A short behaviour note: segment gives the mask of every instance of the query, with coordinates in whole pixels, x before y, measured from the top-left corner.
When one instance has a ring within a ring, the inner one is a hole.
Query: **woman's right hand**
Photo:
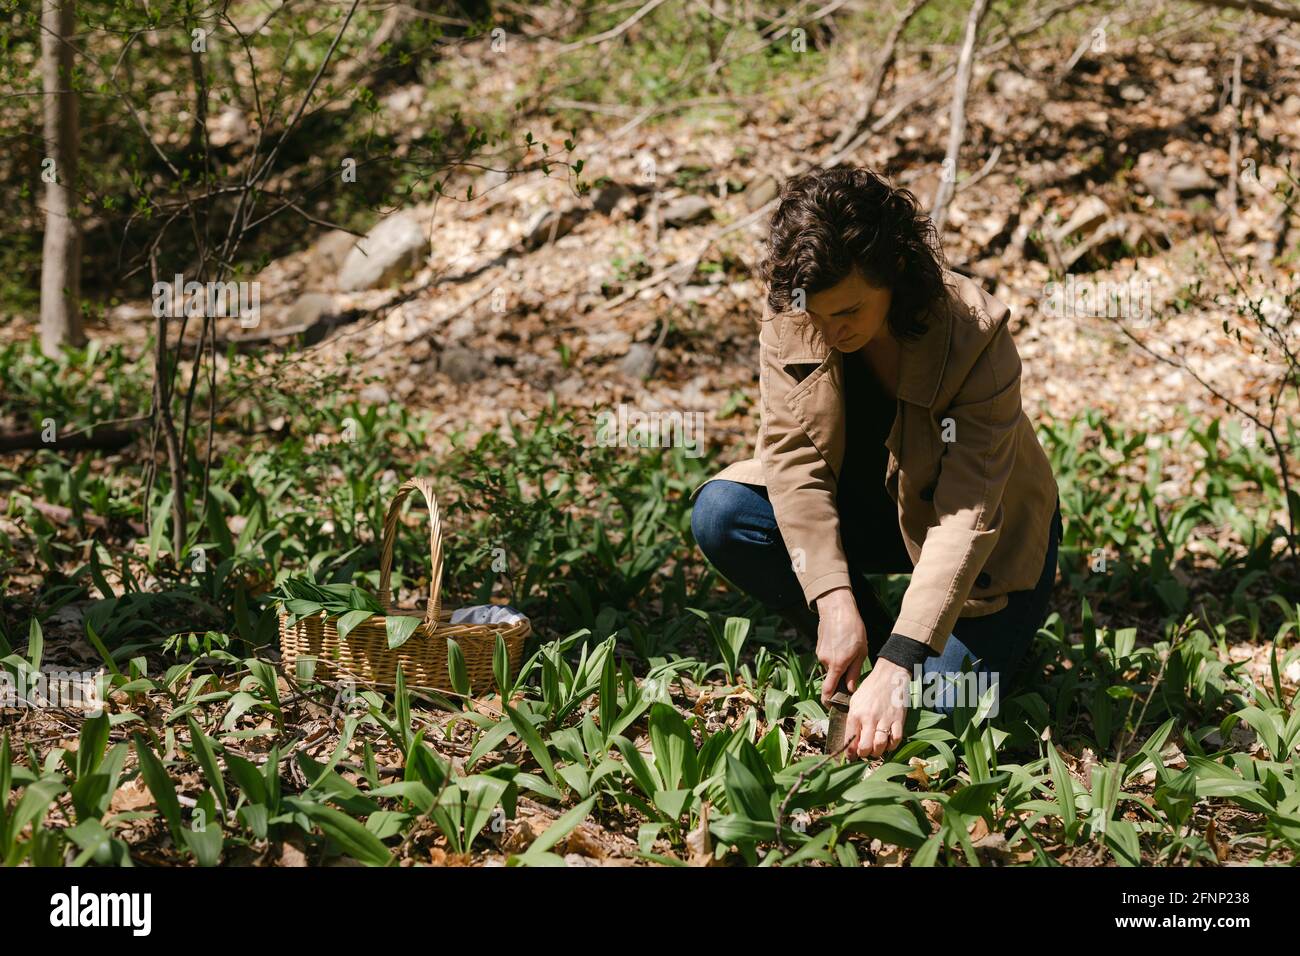
[[[822,691],[822,703],[829,706],[831,697],[838,689],[843,677],[850,692],[857,690],[859,676],[868,652],[867,634],[850,587],[840,587],[821,595],[816,601],[819,619],[816,655],[827,671]]]

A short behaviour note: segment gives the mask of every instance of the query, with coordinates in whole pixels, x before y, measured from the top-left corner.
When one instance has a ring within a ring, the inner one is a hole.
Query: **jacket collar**
[[[901,344],[898,398],[919,406],[930,407],[936,399],[948,356],[951,340],[953,299],[955,291],[949,287],[947,295],[932,309],[926,332],[918,338]],[[828,346],[823,337],[810,322],[781,317],[779,321],[777,352],[781,364],[822,364],[829,359],[839,360],[838,355]]]

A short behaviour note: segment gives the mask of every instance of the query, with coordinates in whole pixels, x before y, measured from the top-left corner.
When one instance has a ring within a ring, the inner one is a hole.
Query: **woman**
[[[761,415],[756,458],[731,465],[699,488],[691,522],[697,542],[712,564],[729,580],[816,638],[817,656],[827,670],[822,697],[826,704],[841,684],[852,692],[845,730],[849,756],[879,756],[901,743],[911,678],[945,687],[939,710],[979,703],[953,694],[978,674],[980,688],[1010,678],[1047,614],[1061,527],[1056,480],[1021,404],[1019,356],[1006,323],[1009,310],[969,280],[944,269],[933,227],[909,193],[865,169],[842,167],[799,176],[783,187],[760,270],[768,294],[759,336]],[[891,621],[865,574],[911,573],[897,621]],[[865,680],[859,677],[866,658],[874,664]]]

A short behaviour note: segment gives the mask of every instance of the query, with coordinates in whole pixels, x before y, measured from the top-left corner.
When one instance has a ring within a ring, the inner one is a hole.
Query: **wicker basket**
[[[352,680],[363,685],[392,688],[400,664],[406,685],[448,692],[452,689],[447,667],[447,638],[456,641],[462,651],[471,687],[475,695],[492,690],[494,684],[493,663],[497,636],[501,635],[508,649],[511,673],[517,673],[525,641],[532,630],[527,619],[509,624],[450,624],[450,612],[440,607],[440,590],[443,567],[443,545],[439,509],[429,481],[414,477],[400,487],[387,511],[384,523],[378,601],[390,614],[419,615],[419,611],[397,609],[391,601],[391,569],[393,548],[402,505],[412,489],[420,491],[427,501],[430,515],[431,583],[422,623],[402,646],[390,650],[382,616],[362,622],[340,640],[334,621],[321,614],[287,625],[284,611],[278,616],[282,658],[286,670],[297,669],[299,661],[315,660],[314,680]]]

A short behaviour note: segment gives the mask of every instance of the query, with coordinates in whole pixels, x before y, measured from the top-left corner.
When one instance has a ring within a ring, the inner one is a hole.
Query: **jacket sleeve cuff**
[[[851,587],[852,582],[848,571],[844,569],[838,569],[823,573],[802,584],[804,595],[809,607],[814,609],[816,600],[825,593],[840,587]]]
[[[911,672],[928,658],[937,655],[928,645],[896,633],[888,638],[878,655],[879,659],[887,660]]]
[[[916,642],[927,646],[933,654],[939,654],[943,651],[949,636],[948,632],[934,625],[913,619],[905,618],[899,618],[895,623],[892,637],[896,635],[906,637]]]

